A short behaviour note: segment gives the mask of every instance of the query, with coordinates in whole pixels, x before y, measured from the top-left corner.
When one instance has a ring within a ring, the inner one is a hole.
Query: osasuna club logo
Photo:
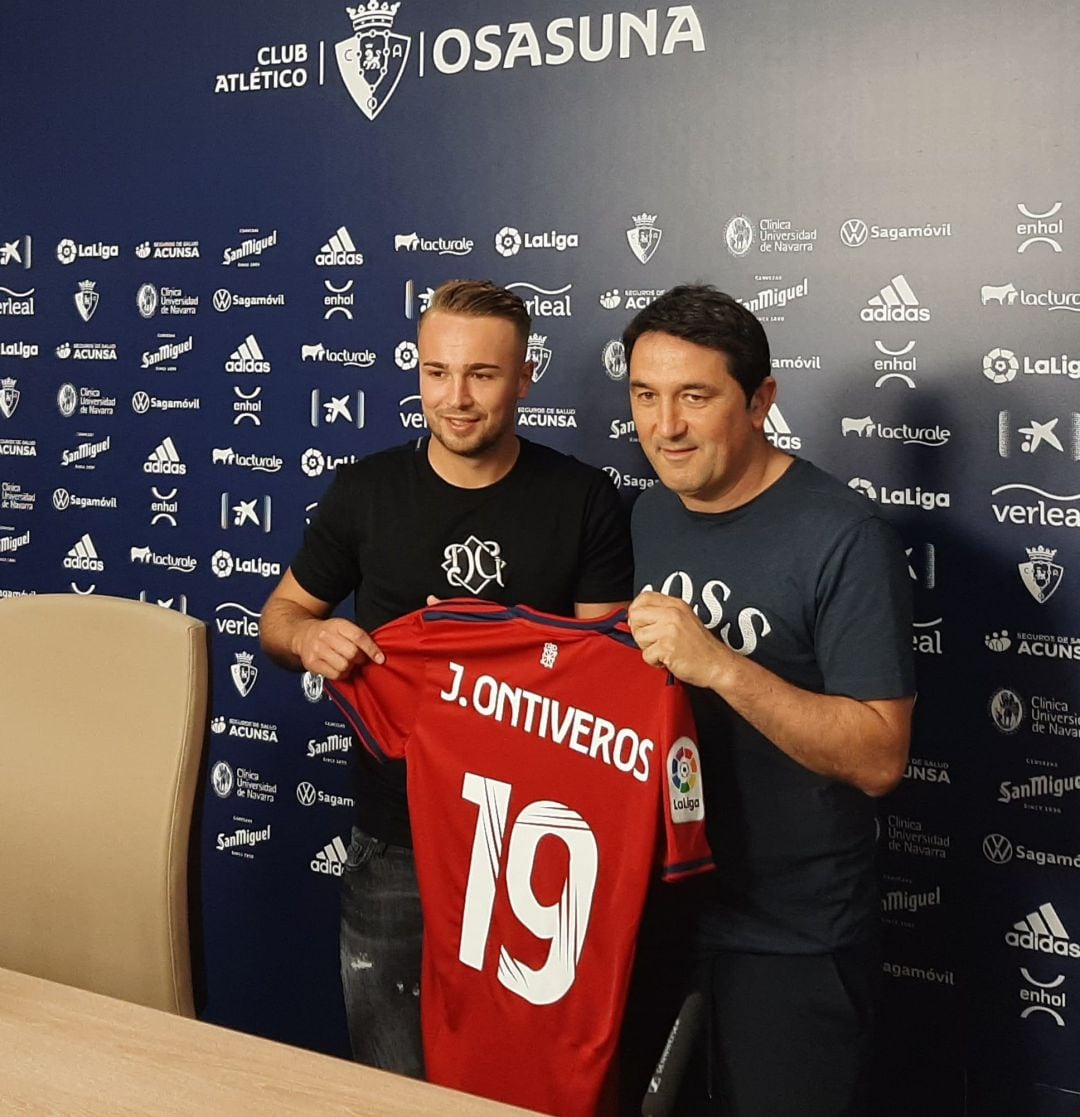
[[[260,671],[253,663],[254,657],[252,653],[238,651],[235,655],[235,662],[230,668],[230,676],[235,687],[241,697],[247,697],[252,691]]]
[[[411,39],[392,30],[400,2],[390,3],[368,0],[367,4],[362,2],[356,7],[347,6],[346,11],[353,27],[354,35],[335,44],[336,59],[343,83],[356,104],[368,119],[373,121],[386,105],[399,83],[409,56]]]
[[[77,311],[84,322],[89,322],[98,307],[100,298],[99,294],[95,289],[95,281],[85,280],[79,282],[77,291],[74,296],[74,301]]]
[[[1017,565],[1022,582],[1038,604],[1045,604],[1061,584],[1065,568],[1053,561],[1056,555],[1056,550],[1043,547],[1026,548],[1029,561]]]
[[[526,357],[528,361],[532,361],[532,379],[534,383],[540,380],[550,365],[552,351],[547,345],[547,336],[535,333],[529,335]]]
[[[1065,957],[1080,958],[1080,945],[1072,941],[1059,915],[1051,902],[1045,902],[1017,923],[1005,935],[1006,944],[1015,948]]]
[[[0,381],[0,413],[6,419],[10,419],[19,403],[21,394],[16,387],[17,381],[13,378],[5,378]]]
[[[632,217],[633,225],[631,229],[626,230],[626,235],[629,246],[635,257],[643,264],[647,263],[654,256],[662,238],[662,230],[655,225],[658,215],[645,212]]]

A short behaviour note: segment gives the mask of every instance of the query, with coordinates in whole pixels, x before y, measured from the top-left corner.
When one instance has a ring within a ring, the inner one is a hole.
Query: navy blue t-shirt
[[[786,472],[757,498],[727,513],[690,512],[676,495],[658,485],[640,496],[632,515],[636,591],[649,588],[685,600],[716,637],[790,683],[807,690],[865,700],[898,698],[915,694],[912,657],[910,580],[900,539],[868,501],[805,460],[795,459]],[[854,787],[811,772],[774,746],[712,691],[690,688],[701,750],[709,840],[717,863],[696,928],[698,944],[707,948],[783,953],[820,953],[854,943],[870,934],[877,920],[874,801]]]

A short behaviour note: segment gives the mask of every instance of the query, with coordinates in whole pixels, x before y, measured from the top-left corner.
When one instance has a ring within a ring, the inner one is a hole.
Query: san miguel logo
[[[354,8],[347,6],[346,11],[353,25],[354,35],[335,44],[335,52],[341,77],[351,97],[368,119],[373,121],[383,109],[396,89],[408,59],[411,43],[410,37],[393,32],[392,27],[401,2],[383,3],[378,0],[370,0]]]

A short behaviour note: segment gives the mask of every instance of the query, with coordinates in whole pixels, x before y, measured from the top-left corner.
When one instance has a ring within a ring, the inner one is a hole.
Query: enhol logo
[[[345,6],[354,34],[333,44],[341,81],[358,108],[371,122],[381,113],[397,89],[411,57],[415,56],[417,76],[422,79],[432,74],[455,75],[469,69],[477,73],[514,69],[519,64],[532,68],[563,65],[578,58],[587,63],[671,55],[682,45],[699,54],[706,49],[701,23],[692,4],[647,9],[640,15],[629,12],[556,18],[538,27],[527,21],[485,25],[473,31],[452,27],[434,33],[418,32],[414,56],[413,37],[393,29],[401,1],[363,0],[356,7]]]

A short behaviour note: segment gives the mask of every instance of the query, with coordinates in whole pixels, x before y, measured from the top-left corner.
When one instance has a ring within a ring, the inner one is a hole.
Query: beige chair
[[[106,596],[42,595],[0,601],[0,966],[175,1013],[194,1016],[188,913],[188,852],[192,813],[206,737],[208,678],[208,635],[204,623],[159,606]]]

